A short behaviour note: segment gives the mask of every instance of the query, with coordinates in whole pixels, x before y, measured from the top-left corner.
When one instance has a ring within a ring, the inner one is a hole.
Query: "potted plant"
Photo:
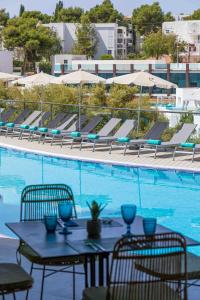
[[[101,221],[99,218],[100,215],[103,210],[106,206],[106,204],[100,204],[96,201],[95,200],[91,202],[91,204],[87,202],[87,204],[90,210],[91,216],[91,220],[88,220],[87,222],[87,226],[88,238],[95,239],[96,239],[100,238],[101,228]]]

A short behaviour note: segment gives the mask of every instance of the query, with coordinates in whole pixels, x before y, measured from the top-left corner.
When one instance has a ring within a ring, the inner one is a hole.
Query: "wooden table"
[[[94,249],[87,245],[86,241],[87,239],[86,224],[86,220],[82,219],[76,220],[78,227],[71,227],[72,234],[65,236],[60,234],[59,232],[62,228],[58,228],[54,234],[47,233],[44,224],[41,222],[29,221],[25,222],[11,223],[6,224],[11,231],[15,233],[18,238],[22,240],[38,254],[42,258],[49,258],[77,256],[84,255],[88,263],[86,270],[86,286],[100,286],[107,283],[109,267],[109,256],[112,252],[116,241],[122,237],[122,234],[126,232],[126,226],[122,219],[118,218],[113,220],[113,224],[102,224],[102,228],[101,239],[94,241],[98,245],[98,249]],[[137,216],[132,226],[132,234],[144,234],[143,230],[142,219],[141,217]],[[156,233],[173,232],[169,229],[160,225],[157,225]],[[192,239],[186,237],[187,246],[195,246],[200,245],[200,243]]]

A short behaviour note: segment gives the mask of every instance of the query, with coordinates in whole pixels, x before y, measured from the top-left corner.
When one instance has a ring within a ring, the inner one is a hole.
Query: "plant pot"
[[[88,220],[87,223],[87,228],[88,238],[91,239],[96,239],[100,238],[101,230],[101,221],[99,220]]]

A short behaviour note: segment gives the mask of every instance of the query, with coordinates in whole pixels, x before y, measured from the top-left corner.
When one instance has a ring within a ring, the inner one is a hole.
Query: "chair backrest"
[[[102,121],[103,117],[99,116],[94,116],[81,130],[81,132],[85,133],[89,133]]]
[[[158,122],[155,122],[148,132],[146,134],[144,137],[146,139],[160,139],[162,134],[163,134],[164,130],[168,127],[169,123],[167,122],[162,122],[156,121]]]
[[[70,126],[71,123],[76,119],[77,115],[78,114],[71,114],[73,115],[68,115],[62,120],[62,124],[57,127],[58,128],[56,129],[63,130],[69,126]]]
[[[41,115],[41,111],[33,111],[30,116],[27,116],[29,117],[25,120],[24,120],[23,124],[28,125],[32,124],[35,120],[37,118]]]
[[[66,115],[66,113],[60,112],[61,113],[57,113],[56,115],[53,119],[48,122],[48,128],[52,128],[53,129],[57,127],[65,117]]]
[[[34,126],[40,126],[38,127],[44,126],[44,122],[50,118],[51,114],[51,112],[43,112],[41,116],[42,117],[36,120],[36,125]]]
[[[142,235],[123,238],[116,243],[113,254],[110,277],[108,287],[107,300],[174,300],[187,299],[187,268],[186,245],[185,237],[177,233],[164,233],[162,234],[157,234],[152,237],[146,237]],[[177,282],[181,280],[185,288],[184,289],[183,296],[177,289]]]
[[[114,135],[115,138],[126,137],[127,137],[132,130],[133,130],[136,125],[136,121],[134,120],[129,119],[125,121],[117,131]]]
[[[31,110],[27,108],[25,109],[15,118],[14,123],[16,124],[20,124],[30,115],[31,111]]]
[[[111,118],[103,127],[98,133],[99,136],[105,137],[109,135],[113,130],[121,121],[121,119],[117,118]]]
[[[1,113],[1,119],[3,122],[7,122],[11,116],[12,116],[15,111],[15,109],[13,108],[9,108],[11,109],[5,110]]]
[[[184,123],[182,127],[178,132],[174,134],[170,141],[170,143],[178,144],[186,142],[187,140],[195,129],[197,125],[190,123]]]
[[[71,132],[74,131],[79,131],[79,127],[81,131],[82,127],[86,121],[86,119],[87,119],[85,115],[81,115],[80,117],[80,121],[79,118],[74,122],[76,123],[73,123],[68,129],[67,127],[67,131]]]
[[[76,212],[74,199],[72,191],[70,187],[64,184],[40,184],[38,185],[32,185],[26,186],[22,192],[21,198],[20,221],[37,221],[42,220],[45,214],[53,213],[58,215],[58,204],[61,203],[70,201],[73,205],[73,217],[76,218],[77,216]]]

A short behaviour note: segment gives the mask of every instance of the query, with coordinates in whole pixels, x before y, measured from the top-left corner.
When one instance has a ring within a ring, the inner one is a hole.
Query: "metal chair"
[[[39,221],[43,219],[44,214],[53,213],[58,215],[58,204],[61,203],[70,201],[73,205],[73,218],[77,218],[74,199],[72,191],[70,187],[64,184],[43,184],[39,185],[32,185],[25,187],[22,192],[21,199],[21,204],[20,221]],[[44,279],[58,272],[65,272],[73,274],[73,299],[75,299],[75,274],[86,274],[82,272],[75,272],[75,265],[80,264],[84,264],[84,257],[58,258],[54,258],[44,259],[38,256],[29,246],[25,244],[21,240],[19,247],[17,251],[17,259],[20,264],[21,262],[21,255],[25,256],[31,263],[30,276],[35,268],[37,270],[42,270],[42,283],[41,287],[40,300],[43,300]],[[59,266],[62,267],[58,270],[51,268],[51,266]],[[34,264],[42,266],[43,267],[35,267]],[[68,269],[72,266],[72,271]],[[26,299],[28,299],[28,291],[27,295]]]
[[[0,296],[1,294],[3,300],[5,299],[5,295],[9,294],[13,294],[13,299],[16,300],[16,295],[14,294],[20,291],[28,290],[32,287],[33,281],[33,280],[19,265],[11,263],[0,263]]]
[[[127,237],[123,238],[116,243],[113,254],[110,276],[107,288],[103,287],[95,288],[89,288],[84,290],[83,295],[83,300],[162,300],[187,300],[187,273],[186,250],[186,243],[184,237],[176,233],[165,233],[163,234],[157,234],[152,237],[138,236]]]

